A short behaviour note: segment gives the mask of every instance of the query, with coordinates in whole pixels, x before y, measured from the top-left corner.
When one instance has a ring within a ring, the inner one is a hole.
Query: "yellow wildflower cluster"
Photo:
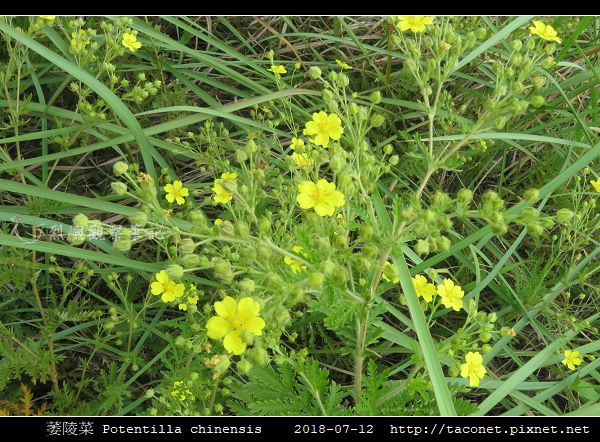
[[[122,38],[122,42],[121,42],[124,47],[128,49],[132,52],[135,52],[142,47],[142,45],[137,39],[136,35],[132,33],[125,32]]]
[[[583,359],[582,359],[579,351],[569,350],[565,350],[564,355],[565,357],[561,362],[571,370],[573,370],[583,362]]]
[[[237,173],[233,172],[226,172],[222,174],[220,179],[215,180],[212,190],[214,193],[213,200],[214,198],[215,203],[224,204],[230,201],[233,197],[231,193],[231,183],[235,183],[236,178],[238,177]]]
[[[416,33],[424,32],[427,25],[431,25],[433,22],[433,16],[398,16],[398,20],[397,25],[398,29],[403,32],[409,30]]]
[[[172,204],[175,200],[178,205],[182,205],[186,202],[184,197],[189,195],[189,190],[185,187],[183,187],[183,183],[179,180],[175,180],[172,184],[168,184],[164,186],[164,189],[167,193],[165,197],[168,202]]]
[[[244,297],[238,303],[231,296],[226,296],[223,301],[218,301],[214,303],[214,308],[217,315],[210,318],[206,325],[208,337],[212,339],[223,339],[224,348],[230,353],[237,355],[242,354],[246,349],[246,343],[243,338],[244,334],[260,336],[265,325],[264,320],[258,316],[260,309],[260,304],[250,297]]]
[[[287,73],[287,69],[282,65],[272,65],[268,70],[272,72],[277,75],[282,75]]]
[[[553,41],[560,44],[562,40],[558,36],[557,32],[551,25],[547,25],[540,21],[533,20],[534,26],[530,27],[529,30],[532,35],[536,35],[544,40],[549,41]]]
[[[320,216],[331,216],[335,213],[335,208],[343,206],[345,203],[344,195],[340,192],[336,190],[336,185],[332,181],[331,183],[324,179],[320,179],[316,184],[310,181],[304,181],[298,185],[299,193],[296,200],[302,209],[309,209],[314,208],[315,212]]]
[[[156,280],[151,285],[151,293],[156,296],[160,295],[163,302],[167,303],[175,301],[183,296],[185,289],[185,285],[182,283],[177,283],[170,279],[166,271],[164,269],[154,276]]]
[[[291,269],[293,273],[297,273],[307,268],[307,266],[303,264],[299,261],[288,256],[284,256],[284,261]],[[294,246],[292,249],[293,252],[298,255],[306,256],[302,247],[300,246]]]
[[[460,369],[461,371],[461,376],[464,378],[469,378],[469,386],[476,387],[480,385],[480,380],[484,377],[486,373],[486,369],[483,365],[483,359],[481,353],[477,352],[468,352],[465,358],[465,363],[461,365]]]
[[[343,130],[340,117],[334,113],[328,114],[323,111],[317,113],[313,113],[312,120],[307,122],[303,131],[303,134],[309,136],[314,136],[312,142],[316,145],[325,147],[329,146],[330,140],[340,140]]]

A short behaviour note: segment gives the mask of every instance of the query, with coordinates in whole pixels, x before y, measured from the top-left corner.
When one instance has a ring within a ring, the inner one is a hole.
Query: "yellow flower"
[[[314,164],[314,160],[306,153],[298,153],[294,152],[293,154],[292,152],[292,158],[293,158],[296,165],[302,169],[306,169]]]
[[[156,281],[151,284],[151,291],[153,295],[162,295],[161,297],[162,301],[166,303],[174,301],[182,296],[185,288],[184,284],[180,283],[176,283],[170,279],[166,271],[162,270],[157,274],[155,276]]]
[[[545,25],[543,22],[534,20],[533,23],[534,25],[529,28],[531,34],[536,35],[543,39],[547,41],[553,41],[560,44],[562,40],[558,37],[557,33],[551,25]]]
[[[344,196],[341,192],[337,191],[335,183],[331,183],[324,179],[320,179],[316,184],[310,181],[305,181],[298,185],[299,193],[296,200],[302,209],[309,209],[314,208],[315,212],[320,216],[333,216],[336,207],[342,207],[345,203]]]
[[[189,190],[183,186],[183,182],[176,180],[171,184],[164,185],[164,189],[167,193],[165,197],[168,202],[172,204],[175,200],[178,205],[182,205],[186,202],[184,197],[189,195]]]
[[[310,136],[315,136],[314,141],[313,139],[314,144],[326,147],[329,145],[330,138],[334,140],[339,140],[343,132],[343,129],[341,125],[341,121],[338,115],[334,113],[328,114],[323,111],[317,113],[313,113],[312,120],[306,123],[303,133]]]
[[[220,226],[223,224],[223,220],[219,218],[217,218],[216,220],[215,218],[214,225],[215,225],[219,227]]]
[[[214,185],[212,189],[215,194],[213,198],[216,203],[225,204],[232,199],[232,194],[225,189],[222,185],[224,181],[229,181],[234,182],[237,177],[238,177],[237,173],[226,172],[221,175],[221,179],[214,180]]]
[[[349,70],[347,69],[352,69],[352,66],[338,59],[335,60],[335,63],[343,69]]]
[[[486,373],[486,369],[483,365],[483,361],[482,356],[479,352],[468,352],[465,358],[466,362],[460,366],[461,372],[461,377],[470,379],[469,386],[474,387],[479,386],[480,380],[484,377]]]
[[[395,270],[393,266],[390,262],[386,262],[383,267],[383,271],[382,276],[384,280],[396,284],[398,283],[400,279],[399,277],[395,272]]]
[[[46,20],[53,21],[55,20],[56,16],[38,16],[41,18]]]
[[[342,227],[344,226],[346,221],[345,220],[344,215],[341,213],[339,213],[336,217],[336,219],[338,226]]]
[[[188,296],[187,298],[188,304],[192,305],[197,303],[199,299],[198,296],[194,295],[192,296]]]
[[[293,273],[297,273],[307,268],[307,266],[296,260],[288,256],[284,256],[284,261],[291,269]],[[298,246],[294,246],[292,249],[293,252],[298,255],[306,256],[304,252],[302,247]]]
[[[208,337],[212,339],[219,339],[224,338],[223,345],[227,351],[236,355],[242,354],[246,348],[246,344],[239,333],[244,332],[259,336],[262,335],[262,330],[265,326],[264,320],[258,316],[260,309],[260,305],[250,297],[244,297],[237,303],[231,296],[226,296],[223,301],[218,301],[214,303],[214,308],[217,315],[210,318],[206,325]]]
[[[582,359],[579,351],[565,350],[564,354],[565,358],[561,362],[571,370],[574,370],[577,366],[581,364],[583,360]]]
[[[187,311],[188,307],[188,305],[184,303],[180,303],[178,307],[180,310]]]
[[[590,181],[591,185],[592,185],[596,192],[600,192],[600,178],[594,181],[595,180],[592,180]]]
[[[290,147],[293,151],[294,150],[299,147],[304,147],[305,143],[303,139],[293,137],[291,142]]]
[[[402,32],[409,30],[415,33],[424,32],[426,25],[429,25],[433,23],[433,16],[398,16],[398,21],[397,26]]]
[[[437,291],[441,298],[442,302],[446,308],[452,308],[456,311],[459,311],[463,306],[463,300],[464,292],[460,286],[455,285],[453,281],[446,278],[443,280],[443,284],[439,284],[437,287]]]
[[[136,51],[142,47],[141,43],[137,41],[137,38],[135,34],[125,32],[123,35],[121,44],[132,52]]]
[[[422,297],[427,303],[432,302],[433,297],[436,293],[436,287],[431,283],[427,283],[427,278],[422,275],[416,275],[412,280],[412,282],[418,297]]]
[[[279,75],[284,74],[288,73],[287,72],[286,68],[282,65],[272,65],[268,70],[274,73]]]

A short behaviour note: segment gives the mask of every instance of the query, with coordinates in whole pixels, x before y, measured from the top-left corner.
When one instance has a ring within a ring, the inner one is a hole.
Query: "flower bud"
[[[568,209],[564,208],[560,209],[556,212],[556,219],[558,223],[563,224],[568,222],[575,216],[574,212]]]
[[[358,231],[360,238],[364,241],[370,241],[373,236],[373,227],[369,224],[364,224],[359,227]]]
[[[125,252],[130,250],[132,245],[132,241],[131,238],[124,236],[119,236],[115,242],[113,244],[113,249],[116,251],[121,252]]]
[[[394,155],[390,157],[388,161],[391,166],[396,166],[399,162],[399,157],[398,155]]]
[[[323,261],[321,265],[321,270],[325,276],[330,276],[335,270],[336,266],[334,262],[333,261],[328,259],[328,260]]]
[[[322,273],[318,272],[314,272],[309,275],[308,280],[308,284],[310,288],[316,290],[320,290],[324,281],[324,276]]]
[[[238,284],[240,289],[243,293],[250,294],[256,289],[256,284],[254,280],[247,278],[243,278]]]
[[[320,68],[316,66],[311,66],[308,71],[308,75],[310,79],[316,80],[320,78],[322,74],[322,72]]]
[[[174,279],[178,279],[182,278],[184,274],[184,270],[182,266],[176,264],[172,264],[168,266],[167,265],[166,271],[167,275],[171,278]]]
[[[509,327],[502,327],[500,330],[500,335],[504,337],[510,336],[511,337],[517,336],[516,335],[516,333],[514,329]]]
[[[382,100],[381,93],[379,90],[375,90],[370,94],[369,99],[373,104],[379,104],[381,101]]]
[[[538,108],[544,105],[545,101],[544,97],[540,95],[535,95],[537,96],[532,97],[530,101],[531,105],[535,107],[536,108]]]
[[[250,233],[250,229],[248,224],[244,221],[240,220],[235,223],[235,231],[239,237],[243,238],[247,238],[248,237]]]
[[[138,211],[128,217],[129,222],[133,225],[137,225],[141,227],[142,227],[147,223],[148,219],[148,218],[147,214],[141,211]]]
[[[128,189],[126,184],[121,182],[111,182],[111,187],[114,193],[117,195],[121,196],[127,193]]]
[[[194,241],[190,238],[185,238],[180,241],[178,245],[178,249],[181,254],[189,254],[194,253],[194,252],[196,245]]]
[[[349,76],[343,73],[339,73],[337,76],[337,81],[339,86],[343,88],[349,85]]]
[[[538,223],[534,222],[531,222],[527,224],[527,229],[530,234],[535,237],[538,237],[544,233],[544,229],[542,225]]]
[[[531,188],[526,191],[523,196],[525,200],[531,203],[535,203],[539,198],[539,190],[535,188]]]
[[[81,227],[85,229],[88,225],[89,220],[87,216],[83,214],[77,214],[73,219],[73,225],[76,226]]]
[[[113,166],[113,172],[114,176],[118,177],[122,175],[127,172],[128,168],[128,167],[127,163],[121,161],[117,161]]]
[[[430,247],[428,242],[423,240],[418,240],[415,246],[415,251],[418,255],[422,256],[428,254],[430,251]]]
[[[201,261],[201,257],[196,254],[190,253],[182,256],[181,261],[183,267],[188,268],[194,268],[200,266]]]

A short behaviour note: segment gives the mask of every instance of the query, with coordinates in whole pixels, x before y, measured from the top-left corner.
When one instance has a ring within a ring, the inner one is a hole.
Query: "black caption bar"
[[[232,440],[261,440],[269,438],[297,441],[304,440],[408,441],[447,440],[505,440],[554,439],[579,442],[597,440],[600,435],[600,419],[596,417],[92,417],[64,417],[2,417],[0,423],[4,430],[12,430],[23,439],[58,441],[72,440],[76,441],[155,440],[219,441]]]

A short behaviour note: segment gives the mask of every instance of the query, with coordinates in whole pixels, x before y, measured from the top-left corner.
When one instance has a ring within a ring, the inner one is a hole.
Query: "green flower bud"
[[[334,241],[336,248],[340,249],[344,249],[348,247],[349,237],[345,234],[338,234],[337,236],[336,234]]]
[[[359,273],[364,273],[362,274],[369,272],[369,271],[371,267],[372,261],[364,257],[359,256],[355,258],[355,260],[354,264]]]
[[[536,202],[539,198],[539,190],[535,188],[531,188],[526,191],[523,196],[525,200],[531,203],[532,203]]]
[[[73,245],[78,246],[76,245],[81,245],[85,240],[86,238],[84,234],[82,233],[69,233],[67,236],[67,241]]]
[[[113,172],[114,176],[118,177],[124,174],[128,171],[128,167],[127,163],[121,161],[117,161],[113,166]]]
[[[396,166],[399,162],[399,157],[398,155],[394,155],[390,157],[388,161],[391,166]]]
[[[545,101],[544,97],[543,97],[539,95],[532,97],[530,102],[534,107],[538,108],[544,105]]]
[[[148,218],[148,217],[146,213],[141,211],[138,211],[128,217],[129,222],[133,225],[137,225],[141,227],[142,227],[147,224]]]
[[[347,269],[343,266],[341,265],[337,265],[335,271],[332,275],[332,280],[337,284],[341,285],[346,284],[347,280],[348,280],[349,276]]]
[[[539,223],[533,222],[527,223],[527,227],[528,233],[535,237],[538,237],[544,233],[544,228]]]
[[[383,148],[383,150],[384,154],[388,155],[392,153],[393,152],[393,148],[390,144],[386,144]]]
[[[329,254],[331,251],[331,244],[328,238],[323,236],[319,236],[313,239],[313,244],[314,246],[320,253],[325,254]]]
[[[487,353],[491,351],[492,350],[492,346],[488,344],[484,344],[481,348],[483,353]]]
[[[127,193],[128,189],[126,184],[121,182],[111,182],[111,187],[114,193],[117,195],[121,196]]]
[[[167,275],[171,278],[174,279],[178,279],[182,278],[184,274],[184,270],[182,266],[176,264],[172,264],[168,266],[167,265],[166,271]]]
[[[373,227],[369,224],[364,224],[360,226],[358,230],[360,238],[364,241],[368,241],[372,239],[373,235]]]
[[[323,284],[324,280],[324,276],[322,273],[318,272],[312,272],[308,277],[308,284],[310,288],[316,290],[320,290]]]
[[[479,335],[479,340],[484,343],[486,343],[490,341],[492,336],[491,335],[489,332],[484,332]]]
[[[234,278],[234,274],[229,263],[225,260],[221,258],[214,258],[213,261],[214,274],[216,278],[226,283],[230,283]]]
[[[178,249],[181,254],[189,254],[194,253],[196,246],[195,242],[190,238],[185,238],[180,241],[178,245]]]
[[[556,212],[556,219],[558,223],[563,224],[568,222],[575,216],[574,212],[568,209],[564,208],[560,209]]]
[[[548,70],[552,69],[555,65],[556,63],[553,57],[551,56],[549,56],[542,60],[541,65],[544,69]]]
[[[496,322],[497,318],[497,314],[494,312],[487,314],[487,320],[491,323],[492,323]]]
[[[265,286],[273,290],[280,290],[282,286],[284,283],[282,278],[276,273],[268,273],[264,282]]]
[[[326,104],[334,99],[333,93],[331,90],[327,89],[324,89],[322,95],[323,99]],[[333,72],[332,73],[336,75],[338,75]]]
[[[242,163],[248,160],[248,154],[246,150],[242,149],[238,149],[235,154],[236,156],[236,160],[238,163]]]
[[[269,362],[269,358],[268,353],[265,348],[259,347],[254,347],[247,351],[247,356],[251,359],[253,363],[259,366],[265,366]]]
[[[328,75],[328,79],[333,82],[337,80],[338,76],[338,75],[335,71],[331,71]]]
[[[488,30],[482,26],[475,31],[475,34],[478,40],[482,40],[486,38]]]
[[[423,240],[418,240],[415,246],[415,251],[418,255],[422,256],[428,254],[430,251],[430,247],[428,242]]]
[[[257,257],[262,261],[266,261],[270,259],[272,253],[270,248],[264,245],[261,244],[256,247]]]
[[[514,40],[512,43],[512,49],[515,51],[520,51],[523,45],[521,41],[519,40]]]
[[[366,245],[362,247],[361,252],[362,255],[367,258],[374,258],[379,252],[379,250],[377,246],[373,244],[366,244]]]
[[[502,327],[500,330],[500,335],[504,337],[508,337],[508,336],[512,337],[516,336],[516,333],[513,328],[507,327]]]
[[[254,140],[249,140],[246,144],[245,149],[248,154],[252,154],[258,151],[258,147]]]
[[[525,46],[526,46],[527,49],[532,50],[535,48],[536,40],[535,42],[534,38],[529,38],[526,42]]]
[[[183,267],[188,268],[192,268],[199,267],[201,262],[201,257],[196,254],[190,253],[182,256],[181,261]]]
[[[497,118],[494,124],[495,129],[499,130],[503,129],[507,122],[507,118],[505,116],[501,116]]]
[[[250,233],[250,229],[248,224],[244,221],[240,220],[236,222],[235,226],[235,230],[238,236],[242,238],[246,238],[248,237]]]
[[[457,194],[457,202],[464,205],[469,204],[472,200],[473,196],[473,192],[468,189],[464,188],[460,190],[459,190]]]
[[[539,76],[537,76],[532,79],[532,82],[534,86],[537,90],[541,89],[545,84],[546,80],[546,78]]]
[[[448,237],[442,236],[437,239],[436,240],[436,245],[438,249],[444,251],[448,251],[451,245],[451,242]]]
[[[373,104],[379,104],[381,101],[382,100],[381,93],[379,90],[375,90],[370,94],[369,99]]]
[[[119,236],[115,242],[113,244],[113,249],[116,251],[121,252],[125,252],[130,250],[132,245],[132,240],[128,237],[123,236]]]
[[[236,365],[237,370],[241,373],[246,375],[249,373],[253,366],[251,362],[246,359],[241,359]]]
[[[266,235],[266,234],[270,233],[271,227],[271,220],[267,218],[263,217],[258,222],[258,228],[260,232],[261,233]]]
[[[89,220],[87,216],[83,214],[77,214],[73,219],[73,225],[76,226],[81,227],[85,229],[88,225]]]
[[[244,293],[251,294],[256,288],[256,284],[254,280],[248,278],[244,278],[238,283],[240,290]]]
[[[320,68],[316,66],[311,66],[308,71],[308,75],[310,79],[316,80],[320,78],[322,74],[322,72]]]
[[[343,73],[339,73],[337,76],[337,81],[339,86],[343,88],[349,85],[349,76]]]
[[[321,266],[321,270],[325,276],[329,276],[334,272],[336,267],[335,263],[331,260],[326,260],[322,262]]]

